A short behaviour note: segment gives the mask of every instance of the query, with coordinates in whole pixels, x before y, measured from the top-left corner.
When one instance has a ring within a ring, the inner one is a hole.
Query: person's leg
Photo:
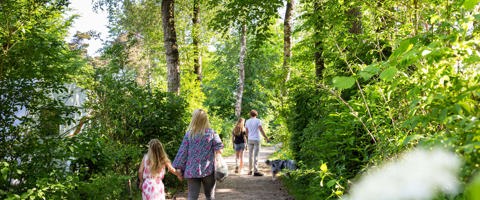
[[[242,149],[239,153],[239,163],[240,161],[239,166],[239,171],[242,171],[243,167],[243,161],[244,153],[244,149]]]
[[[249,173],[252,172],[253,164],[253,154],[254,148],[255,144],[254,146],[255,141],[251,140],[248,141],[249,161]]]
[[[260,141],[253,141],[254,145],[253,152],[254,156],[253,160],[254,159],[253,163],[254,167],[254,172],[258,172],[258,156],[260,149]]]
[[[215,199],[215,193],[216,181],[214,175],[215,174],[213,174],[206,177],[202,178],[203,188],[204,186],[204,192],[207,200],[211,200]]]
[[[240,159],[240,152],[242,151],[237,151],[236,149],[235,153],[235,157],[236,155],[235,160],[235,173],[238,173],[239,167],[239,163],[238,163]]]
[[[201,179],[199,178],[189,178],[187,179],[188,187],[188,200],[197,200],[199,195],[201,184]]]

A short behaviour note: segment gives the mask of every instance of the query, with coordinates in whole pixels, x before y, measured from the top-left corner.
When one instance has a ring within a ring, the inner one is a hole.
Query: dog
[[[297,169],[296,164],[294,160],[275,160],[269,161],[271,160],[266,160],[266,164],[270,166],[271,166],[272,176],[272,180],[274,181],[276,180],[276,176],[280,171],[284,169],[291,170],[295,170]]]

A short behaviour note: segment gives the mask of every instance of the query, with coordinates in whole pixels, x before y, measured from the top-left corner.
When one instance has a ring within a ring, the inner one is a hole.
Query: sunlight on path
[[[281,184],[279,180],[275,181],[272,181],[270,169],[265,163],[265,161],[274,151],[274,147],[263,147],[259,155],[259,170],[266,176],[258,177],[246,175],[248,168],[248,152],[245,152],[245,169],[243,174],[234,174],[235,162],[235,155],[227,157],[225,159],[229,167],[229,177],[222,183],[217,182],[216,195],[216,200],[221,200],[225,199],[232,200],[254,200],[258,199],[293,200],[288,194]],[[180,194],[174,199],[181,200],[186,200],[186,192]],[[204,200],[205,196],[201,192],[199,200]]]

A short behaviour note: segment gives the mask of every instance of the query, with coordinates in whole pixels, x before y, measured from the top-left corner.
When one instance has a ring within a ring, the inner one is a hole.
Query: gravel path
[[[260,200],[262,199],[269,200],[273,199],[278,200],[293,200],[293,197],[289,196],[279,180],[273,181],[271,175],[270,168],[265,163],[266,159],[274,152],[274,147],[262,147],[262,148],[259,154],[259,169],[265,176],[259,177],[246,175],[246,171],[248,170],[248,150],[244,155],[244,168],[245,172],[242,174],[234,174],[235,162],[235,155],[224,158],[229,166],[229,175],[225,181],[221,182],[217,182],[216,191],[216,200],[222,200],[226,199],[231,200]],[[186,192],[178,195],[172,199],[181,200],[186,200]],[[199,199],[204,200],[205,196],[202,192]],[[202,187],[201,191],[204,191]]]

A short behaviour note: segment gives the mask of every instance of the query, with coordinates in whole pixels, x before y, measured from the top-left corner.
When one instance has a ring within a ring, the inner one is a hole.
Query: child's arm
[[[171,164],[171,162],[167,162],[166,164],[168,171],[172,173],[177,176],[177,177],[181,182],[183,179],[183,177],[180,171],[174,168],[173,167]]]

